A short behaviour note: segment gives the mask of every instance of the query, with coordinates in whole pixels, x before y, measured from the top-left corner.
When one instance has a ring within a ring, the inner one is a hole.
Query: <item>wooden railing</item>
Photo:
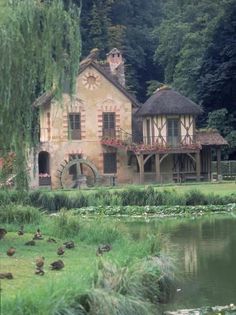
[[[128,133],[121,128],[116,131],[116,137],[107,135],[102,138],[101,143],[108,146],[119,148],[123,148],[130,151],[139,152],[143,152],[147,151],[148,152],[157,151],[165,153],[166,152],[184,150],[191,150],[195,151],[201,148],[201,145],[195,142],[195,137],[191,135],[187,137],[185,136],[179,137],[179,141],[176,143],[168,143],[167,138],[162,136],[160,137],[157,136],[153,137],[145,137],[141,138],[137,135]]]

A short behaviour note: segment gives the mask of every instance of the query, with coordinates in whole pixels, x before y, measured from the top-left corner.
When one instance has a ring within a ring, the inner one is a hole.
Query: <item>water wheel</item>
[[[94,164],[90,161],[79,157],[74,157],[76,158],[72,158],[68,161],[65,160],[61,165],[60,169],[58,171],[61,184],[62,188],[66,189],[79,188],[85,188],[89,186],[94,186],[96,182],[97,182],[99,178],[99,174],[97,169]]]

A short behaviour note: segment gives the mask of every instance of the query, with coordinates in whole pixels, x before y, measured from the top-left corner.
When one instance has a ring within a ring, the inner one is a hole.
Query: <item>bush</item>
[[[186,205],[207,205],[208,203],[207,196],[201,192],[197,190],[191,190],[185,194],[186,201]]]

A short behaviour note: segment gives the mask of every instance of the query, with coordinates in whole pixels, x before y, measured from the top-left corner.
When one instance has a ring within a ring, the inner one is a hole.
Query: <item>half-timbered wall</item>
[[[167,133],[167,123],[168,119],[179,119],[179,132],[180,136],[179,143],[181,145],[190,145],[194,142],[195,124],[195,120],[194,116],[190,115],[182,115],[178,116],[174,115],[160,115],[153,117],[145,117],[143,121],[143,142],[146,144],[157,144],[161,146],[165,146],[168,144]]]

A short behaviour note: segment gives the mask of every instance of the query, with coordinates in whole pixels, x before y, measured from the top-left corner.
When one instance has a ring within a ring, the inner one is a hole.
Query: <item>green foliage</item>
[[[205,194],[197,190],[192,190],[186,193],[186,205],[204,205],[208,204],[208,202],[207,198]]]
[[[10,224],[10,223],[21,224],[27,224],[32,223],[36,224],[40,222],[42,218],[42,215],[38,209],[30,206],[18,205],[12,203],[8,203],[10,204],[0,206],[0,222]]]
[[[224,138],[228,141],[229,145],[229,147],[224,148],[223,151],[224,157],[225,155],[227,159],[229,154],[233,154],[236,150],[236,130],[234,130],[236,121],[236,116],[228,111],[228,109],[224,108],[220,108],[222,109],[215,110],[211,112],[208,114],[207,127],[210,128],[217,129]]]
[[[115,315],[120,314],[131,315],[135,314],[140,315],[150,315],[154,314],[158,315],[158,312],[154,311],[153,307],[148,303],[140,300],[134,297],[129,296],[125,296],[110,291],[110,293],[100,289],[93,289],[86,294],[81,296],[79,299],[79,302],[84,308],[87,312],[84,314],[99,315],[105,315],[103,314]]]
[[[175,290],[176,272],[173,261],[169,258],[165,256],[149,256],[139,261],[131,267],[128,273],[127,280],[125,284],[125,291],[130,295],[138,297],[142,300],[146,300],[151,302],[155,304],[162,303],[168,303],[174,295]]]
[[[224,107],[226,108],[231,112],[235,111],[233,105],[236,100],[236,95],[234,91],[235,81],[234,71],[236,62],[235,37],[236,31],[235,24],[236,20],[235,16],[236,12],[235,0],[224,1],[224,10],[223,15],[217,24],[214,30],[211,42],[208,45],[203,60],[200,71],[200,78],[198,88],[198,94],[204,105],[207,110],[210,111]]]
[[[53,235],[63,238],[73,237],[77,236],[80,230],[80,221],[78,216],[73,216],[70,212],[66,212],[65,209],[61,209],[58,214],[58,215],[54,217],[53,224]]]
[[[83,42],[83,55],[86,56],[92,48],[97,47],[101,49],[101,57],[104,58],[106,53],[115,46],[123,52],[126,63],[126,82],[129,89],[144,99],[146,92],[146,85],[144,82],[154,79],[158,79],[162,80],[162,71],[160,67],[155,65],[153,61],[153,56],[155,47],[152,35],[152,28],[160,23],[161,15],[161,5],[159,0],[150,0],[145,2],[138,0],[122,0],[118,1],[108,0],[101,0],[97,1],[87,0],[83,4],[81,19],[81,31]]]
[[[79,10],[74,6],[69,6],[65,9],[62,0],[48,1],[17,0],[6,2],[4,9],[1,13],[0,26],[0,65],[1,69],[0,88],[0,148],[6,151],[13,150],[16,154],[14,169],[13,171],[16,175],[16,186],[21,190],[27,188],[28,179],[27,176],[27,153],[31,145],[35,144],[37,133],[37,124],[38,110],[32,105],[36,98],[44,92],[55,88],[58,96],[62,93],[63,83],[67,78],[72,92],[78,68],[80,49],[79,29],[78,25],[79,19]]]
[[[80,240],[85,242],[89,244],[111,244],[116,241],[123,238],[121,231],[119,231],[117,227],[113,225],[108,225],[104,222],[98,219],[88,223],[84,223],[81,227],[79,235],[78,235]]]
[[[156,38],[157,46],[155,56],[155,60],[159,62],[164,66],[165,72],[165,79],[167,83],[171,83],[178,90],[196,101],[196,94],[198,86],[199,71],[205,51],[206,44],[211,43],[212,33],[218,21],[222,15],[224,4],[219,0],[215,1],[207,0],[194,2],[189,0],[179,1],[169,0],[164,3],[164,17],[159,27],[154,30],[154,37]]]

